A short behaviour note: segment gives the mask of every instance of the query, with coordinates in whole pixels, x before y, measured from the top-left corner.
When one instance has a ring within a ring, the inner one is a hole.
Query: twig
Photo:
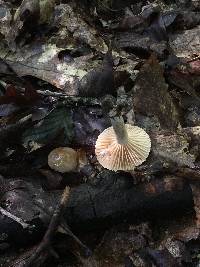
[[[86,256],[90,255],[91,254],[92,254],[91,250],[71,231],[65,220],[64,221],[62,217],[61,220],[60,224],[58,228],[58,232],[60,232],[69,236],[73,238],[75,242],[77,242],[84,251]],[[42,207],[42,206],[38,204],[40,203],[35,203],[35,205],[39,206],[39,208],[43,210],[44,213],[46,213],[46,215],[50,216],[49,212]]]
[[[36,90],[37,93],[42,95],[47,96],[57,97],[63,100],[62,103],[62,104],[69,105],[81,105],[79,104],[86,105],[90,105],[92,106],[101,105],[101,103],[97,98],[87,97],[72,96],[57,92],[53,92],[48,90],[43,91],[41,90]]]
[[[8,217],[20,224],[24,229],[29,227],[30,225],[26,223],[20,218],[12,214],[1,207],[0,206],[0,211],[3,215]]]
[[[100,100],[99,100],[95,98],[81,97],[70,96],[66,96],[63,98],[62,105],[74,105],[79,107],[80,105],[87,106],[85,105],[90,106],[100,106],[101,104]]]
[[[54,212],[52,217],[48,228],[43,238],[43,239],[30,258],[29,258],[27,267],[35,266],[34,264],[35,260],[39,258],[40,254],[45,250],[50,247],[51,243],[53,237],[56,232],[60,222],[60,218],[67,203],[69,197],[69,193],[70,193],[69,187],[66,186],[62,195],[61,200]]]
[[[36,90],[37,93],[41,95],[46,96],[56,97],[62,100],[62,104],[67,105],[78,105],[79,107],[80,103],[82,105],[88,105],[92,106],[101,105],[101,101],[96,98],[89,97],[85,97],[73,96],[58,92],[54,92],[49,90]],[[25,89],[24,88],[20,88],[20,90],[23,94],[25,91]],[[57,104],[60,105],[60,103]]]
[[[79,238],[75,235],[74,234],[69,228],[67,224],[64,222],[62,222],[59,227],[59,230],[63,233],[67,234],[67,235],[72,237],[74,240],[75,242],[76,240],[77,244],[79,244],[82,249],[84,249],[84,255],[87,257],[91,255],[92,255],[92,251],[84,244],[83,243]]]
[[[60,98],[64,100],[63,104],[66,105],[74,105],[74,104],[78,106],[83,105],[88,105],[92,106],[101,105],[101,103],[98,99],[94,98],[84,97],[73,96],[67,95],[63,93],[57,92],[53,92],[49,90],[36,90],[37,93],[44,96],[49,96],[56,97]],[[24,85],[25,85],[29,84],[30,87],[30,84],[30,83],[26,81],[23,77],[18,76],[18,75],[15,71],[6,60],[2,60],[11,71],[14,74],[18,77],[23,84]],[[23,94],[25,92],[25,88],[20,88],[20,90]],[[6,82],[5,84],[2,80],[1,84],[4,88],[6,86]]]
[[[62,93],[49,91],[50,90],[41,91],[43,90],[36,90],[37,93],[42,95],[44,96],[48,96],[57,97],[61,99],[62,101],[63,99],[62,104],[67,105],[79,105],[77,106],[84,105],[88,105],[92,106],[101,105],[99,100],[95,98],[84,97],[72,96],[67,95]]]

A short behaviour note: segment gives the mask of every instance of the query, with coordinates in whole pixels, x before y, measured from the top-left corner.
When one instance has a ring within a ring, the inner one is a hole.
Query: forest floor
[[[139,0],[135,1],[111,0],[79,0],[74,1],[60,0],[0,0],[0,215],[0,266],[5,267],[80,267],[143,267],[200,266],[200,5],[200,0]],[[151,151],[145,162],[129,171],[112,171],[105,168],[99,163],[95,154],[95,143],[100,133],[111,125],[110,116],[116,116],[120,114],[126,123],[138,126],[147,132],[151,140]],[[54,161],[49,163],[51,150],[63,147],[73,148],[67,170],[58,169]]]

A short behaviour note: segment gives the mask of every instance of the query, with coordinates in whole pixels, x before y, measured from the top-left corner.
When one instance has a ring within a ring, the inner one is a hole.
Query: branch
[[[30,225],[26,223],[20,218],[12,214],[1,207],[0,206],[0,211],[3,215],[8,217],[20,224],[24,229],[29,227]]]
[[[51,246],[51,242],[57,230],[60,223],[60,219],[64,209],[68,201],[70,192],[69,187],[66,186],[66,187],[63,192],[60,203],[58,205],[54,212],[52,217],[48,228],[43,238],[43,239],[39,245],[36,249],[34,253],[30,257],[28,261],[28,265],[29,267],[34,266],[34,262],[38,259],[42,252]]]

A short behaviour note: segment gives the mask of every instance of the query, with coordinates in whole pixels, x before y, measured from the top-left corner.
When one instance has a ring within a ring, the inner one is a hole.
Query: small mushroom
[[[145,161],[149,154],[151,146],[151,141],[149,135],[141,128],[128,124],[124,124],[123,117],[118,117],[111,120],[113,126],[104,130],[98,137],[96,142],[95,151],[97,158],[99,162],[103,167],[113,171],[122,170],[126,171],[133,170],[137,166],[141,164]]]
[[[50,168],[54,170],[62,173],[74,171],[76,170],[78,163],[78,157],[77,153],[74,149],[67,147],[61,147],[53,149],[48,156],[48,164],[50,167]]]

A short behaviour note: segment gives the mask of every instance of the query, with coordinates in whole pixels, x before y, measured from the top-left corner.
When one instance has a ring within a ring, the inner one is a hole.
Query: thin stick
[[[34,264],[35,260],[39,257],[41,253],[49,247],[50,247],[51,243],[53,237],[56,232],[60,222],[60,218],[66,205],[69,198],[70,191],[69,187],[66,186],[63,192],[60,202],[55,210],[50,222],[49,226],[40,244],[36,249],[35,251],[29,259],[28,261],[29,265],[28,263],[28,267],[35,266]]]
[[[24,229],[29,227],[30,225],[26,223],[20,218],[12,214],[1,207],[0,208],[0,212],[5,216],[6,216],[20,224]]]

